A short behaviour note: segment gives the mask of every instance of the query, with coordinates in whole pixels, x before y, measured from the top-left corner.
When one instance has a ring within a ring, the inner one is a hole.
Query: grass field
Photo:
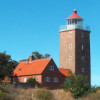
[[[20,87],[21,88],[15,88],[14,86],[8,85],[4,85],[6,86],[1,86],[0,89],[0,100],[39,100],[37,99],[36,98],[36,92],[43,89],[42,87],[42,89],[36,88],[32,89],[30,88],[24,89]],[[49,92],[53,94],[53,99],[51,100],[100,100],[100,93],[99,89],[96,93],[90,94],[88,96],[79,98],[80,99],[74,99],[72,98],[70,93],[68,92],[66,92],[62,89],[59,89],[55,90],[48,90]]]

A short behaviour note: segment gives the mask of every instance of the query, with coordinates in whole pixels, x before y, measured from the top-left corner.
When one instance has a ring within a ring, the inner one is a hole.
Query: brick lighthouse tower
[[[71,69],[72,72],[76,74],[75,75],[81,74],[88,77],[88,81],[90,82],[90,30],[89,26],[84,26],[83,23],[83,18],[82,18],[78,15],[76,10],[74,10],[72,15],[71,16],[67,18],[67,25],[61,26],[60,29],[60,68],[67,69]]]

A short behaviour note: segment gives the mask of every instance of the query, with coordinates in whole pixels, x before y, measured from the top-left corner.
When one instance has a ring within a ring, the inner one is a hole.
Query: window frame
[[[39,81],[39,79],[40,78],[36,77],[36,81]]]
[[[69,44],[69,48],[72,48],[72,44]]]
[[[72,56],[69,56],[69,60],[72,60]]]
[[[50,82],[50,77],[45,77],[45,82]]]
[[[54,70],[54,66],[49,66],[49,70],[53,71]]]
[[[13,83],[16,83],[16,79],[14,77],[13,79]]]
[[[84,45],[82,43],[81,48],[83,52],[84,49]]]
[[[27,78],[24,78],[24,83],[26,83],[27,82]]]
[[[81,33],[81,38],[84,38],[84,33]]]
[[[72,32],[71,33],[70,31],[69,36],[72,37]]]
[[[58,77],[54,77],[53,80],[53,82],[58,82]]]
[[[65,78],[65,83],[68,83],[69,79],[67,78]]]
[[[81,60],[84,61],[84,56],[81,56]]]
[[[81,70],[83,73],[85,69],[83,68]]]

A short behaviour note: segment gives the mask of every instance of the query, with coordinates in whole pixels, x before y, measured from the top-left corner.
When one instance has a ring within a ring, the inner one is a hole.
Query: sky
[[[84,25],[90,26],[91,31],[90,35],[91,55],[91,84],[94,86],[100,86],[100,0],[0,0],[0,52],[2,52],[6,51],[7,54],[11,55],[11,59],[18,61],[29,58],[33,51],[38,51],[43,54],[49,53],[54,60],[57,66],[59,67],[59,57],[60,39],[60,35],[59,30],[61,25],[65,25],[67,23],[65,19],[71,15],[73,10],[76,9],[78,13],[84,20]]]

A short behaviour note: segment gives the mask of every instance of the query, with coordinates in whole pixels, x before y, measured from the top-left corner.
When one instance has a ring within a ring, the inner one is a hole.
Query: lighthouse
[[[78,15],[76,10],[74,10],[72,15],[67,18],[67,24],[60,27],[60,68],[67,69],[69,69],[76,75],[80,74],[84,76],[87,76],[88,78],[89,84],[91,80],[90,79],[91,74],[90,69],[91,69],[90,66],[90,28],[89,26],[85,26],[83,23],[83,18]]]

